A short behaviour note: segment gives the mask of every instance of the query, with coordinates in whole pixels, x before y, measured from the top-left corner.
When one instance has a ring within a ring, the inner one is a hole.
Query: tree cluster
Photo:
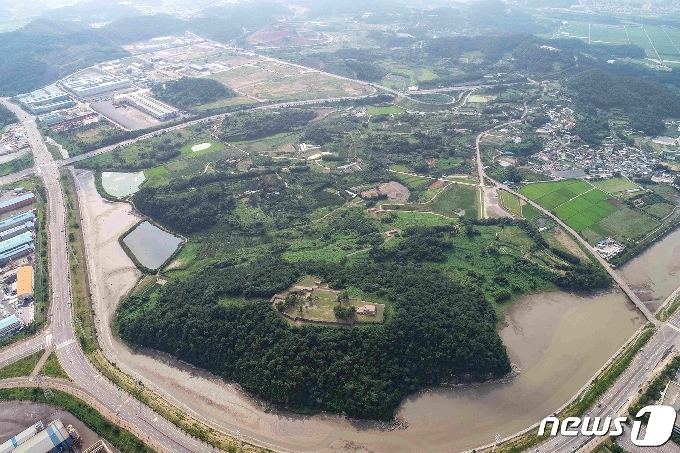
[[[172,105],[181,109],[186,109],[228,98],[237,95],[233,91],[226,87],[216,80],[204,78],[183,77],[177,80],[169,81],[155,85],[152,89],[153,94],[162,101]]]

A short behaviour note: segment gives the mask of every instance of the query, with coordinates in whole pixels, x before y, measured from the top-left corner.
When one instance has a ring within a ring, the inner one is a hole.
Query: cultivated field
[[[520,193],[547,209],[551,210],[584,193],[592,189],[592,185],[580,180],[564,180],[560,181],[532,184],[524,186],[520,189]]]
[[[596,181],[591,184],[599,188],[603,191],[612,194],[638,188],[638,186],[634,184],[627,179],[622,177],[617,177],[619,178],[614,178],[600,181]]]

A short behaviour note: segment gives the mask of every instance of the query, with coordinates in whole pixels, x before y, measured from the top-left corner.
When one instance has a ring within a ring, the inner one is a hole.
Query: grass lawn
[[[521,210],[519,201],[518,197],[505,191],[501,191],[501,193],[503,204],[507,210],[517,215],[521,215]]]
[[[41,350],[15,362],[0,368],[0,379],[4,379],[18,377],[29,376],[44,353],[45,351]]]
[[[390,170],[402,172],[409,172],[409,170],[406,166],[398,164],[394,164],[396,165],[391,165],[389,168]]]
[[[528,220],[532,220],[541,216],[542,214],[540,211],[533,206],[529,204],[526,204],[521,206],[521,214],[524,218]]]
[[[205,154],[215,151],[221,150],[225,147],[222,143],[214,142],[203,142],[201,143],[196,143],[185,146],[181,148],[181,153],[184,155],[193,156]],[[207,148],[201,149],[195,150],[197,151],[192,150],[192,147],[197,146],[203,145],[204,144],[210,144]]]
[[[393,175],[401,182],[405,185],[410,189],[415,189],[419,187],[432,184],[435,180],[427,178],[417,176],[398,174]]]
[[[605,192],[612,194],[617,192],[621,192],[632,189],[636,189],[638,186],[634,184],[627,179],[622,177],[598,181],[593,182],[593,185],[599,188]]]
[[[67,380],[71,379],[69,377],[63,369],[59,362],[55,352],[53,351],[49,356],[43,367],[40,372],[42,375],[47,376],[65,379]]]
[[[368,114],[373,116],[377,115],[396,114],[403,113],[404,111],[402,108],[392,105],[383,107],[372,106],[368,106],[366,110]]]
[[[144,171],[146,177],[149,178],[160,175],[167,174],[168,170],[163,166],[159,166],[157,167],[151,168]]]
[[[380,217],[381,223],[382,223],[381,230],[386,231],[394,229],[404,229],[413,226],[436,226],[449,225],[457,222],[456,220],[430,214],[431,213],[409,212],[391,212]]]
[[[478,218],[479,214],[479,201],[478,188],[475,186],[471,186],[453,183],[447,189],[439,194],[436,199],[426,206],[427,210],[449,216],[462,216]]]

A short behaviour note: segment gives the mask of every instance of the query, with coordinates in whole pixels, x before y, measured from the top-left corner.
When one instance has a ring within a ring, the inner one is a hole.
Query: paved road
[[[208,447],[203,443],[189,436],[172,424],[135,400],[129,395],[120,391],[100,374],[85,357],[75,335],[71,309],[70,278],[67,250],[66,225],[66,214],[58,167],[45,145],[33,118],[23,121],[36,163],[36,174],[42,178],[47,192],[48,204],[48,226],[50,250],[50,280],[52,299],[50,314],[51,320],[45,330],[39,335],[0,351],[0,363],[15,361],[52,343],[55,347],[59,361],[76,386],[108,410],[116,413],[121,423],[136,426],[140,437],[151,440],[155,445],[161,446],[160,451],[187,452],[205,451]],[[7,106],[16,112],[18,107],[6,102]]]

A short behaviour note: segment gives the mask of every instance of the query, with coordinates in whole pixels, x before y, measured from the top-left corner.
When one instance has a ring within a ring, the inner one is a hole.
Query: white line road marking
[[[65,341],[57,345],[57,349],[60,349],[69,345],[75,342],[74,338],[69,340]]]

